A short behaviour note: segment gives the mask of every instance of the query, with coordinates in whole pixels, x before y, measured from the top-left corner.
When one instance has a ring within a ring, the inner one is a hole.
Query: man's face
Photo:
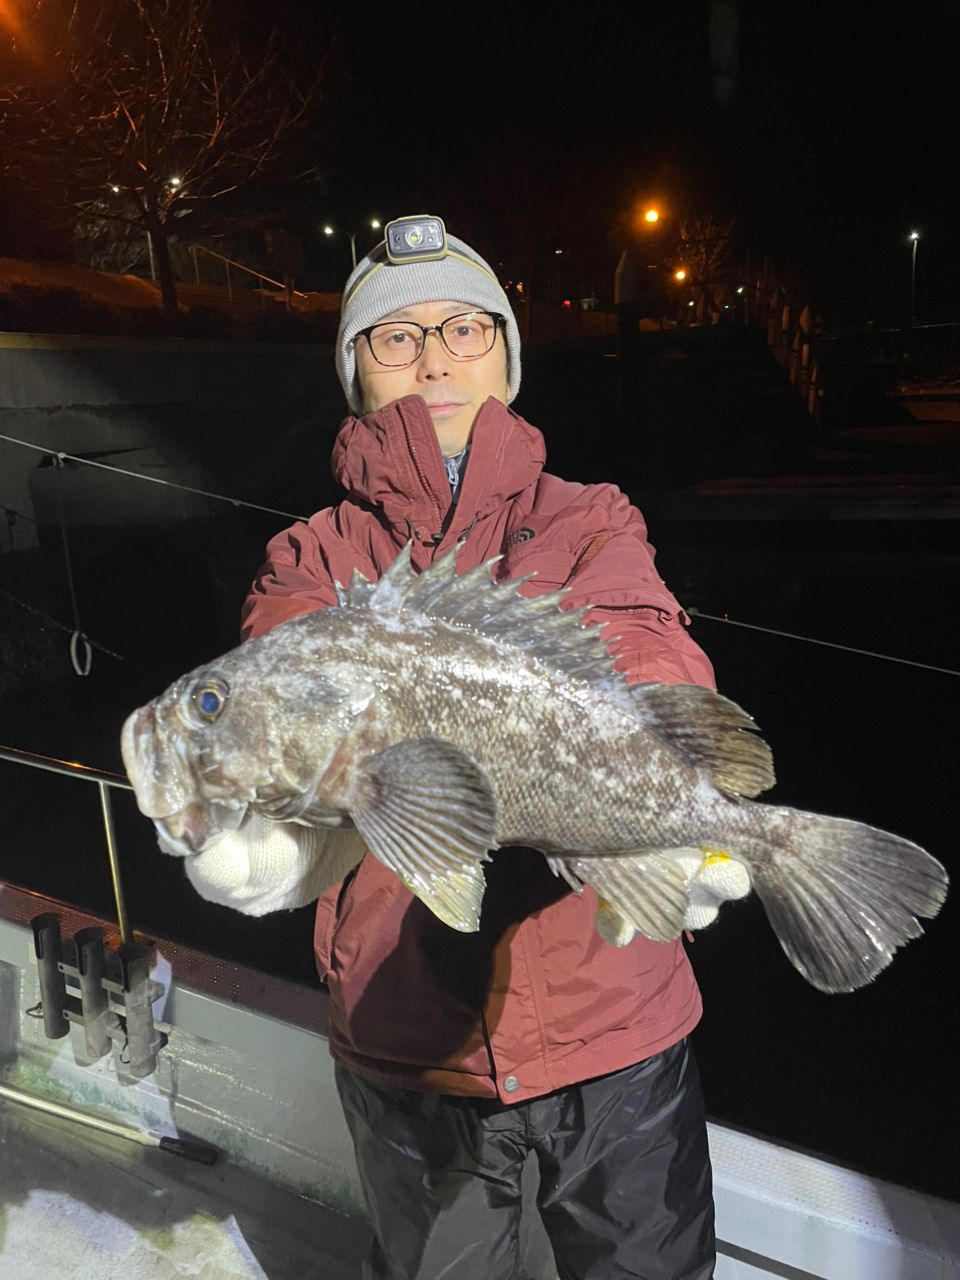
[[[467,446],[477,413],[486,399],[492,396],[505,404],[508,398],[506,350],[502,333],[498,333],[492,349],[481,357],[469,360],[456,359],[444,346],[438,333],[432,332],[427,337],[423,351],[416,363],[400,368],[388,368],[376,363],[366,338],[358,338],[355,347],[356,362],[365,413],[371,412],[407,395],[419,395],[426,401],[443,455],[451,456],[460,452]],[[428,326],[441,323],[450,317],[471,309],[468,304],[452,301],[419,303],[390,313],[382,321],[407,320]]]

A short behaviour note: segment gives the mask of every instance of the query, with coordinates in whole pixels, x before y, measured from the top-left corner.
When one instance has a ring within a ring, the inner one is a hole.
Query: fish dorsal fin
[[[702,686],[651,684],[629,686],[615,668],[597,627],[583,625],[584,609],[562,610],[563,591],[527,598],[517,592],[527,577],[498,584],[490,573],[499,556],[460,575],[455,574],[459,546],[445,553],[419,576],[411,572],[410,547],[408,543],[381,579],[372,585],[355,572],[348,595],[348,605],[372,609],[382,615],[413,614],[457,625],[522,651],[560,673],[590,682],[597,691],[616,697],[627,712],[638,717],[696,768],[704,768],[717,788],[730,795],[752,797],[775,785],[771,750],[756,732],[756,724],[749,715],[731,701]]]
[[[371,608],[382,615],[409,613],[449,623],[522,650],[562,673],[617,688],[623,684],[599,635],[599,627],[583,627],[583,610],[562,610],[560,606],[564,593],[556,592],[530,598],[521,596],[517,589],[533,575],[498,584],[490,572],[501,556],[496,557],[458,576],[455,570],[459,546],[441,555],[423,574],[411,574],[409,543],[379,581],[372,585],[355,572],[347,597],[347,605]]]
[[[730,795],[752,797],[772,787],[776,783],[770,747],[757,734],[756,721],[736,704],[709,689],[695,685],[654,684],[630,686],[630,695],[640,718],[695,766],[706,769],[716,788]]]
[[[367,584],[365,579],[360,583],[355,597],[352,581],[348,604],[365,604],[383,614],[397,613],[403,605],[417,579],[412,570],[411,557],[411,543],[407,542],[392,564],[375,583]]]
[[[485,882],[482,864],[497,845],[496,802],[489,782],[482,770],[453,745],[437,739],[425,738],[400,742],[371,757],[362,767],[349,814],[366,841],[373,856],[399,876],[408,889],[448,926],[463,932],[477,931]]]
[[[339,607],[372,607],[383,613],[397,612],[415,579],[411,573],[411,544],[407,542],[393,563],[379,579],[371,581],[357,568],[353,569],[348,587],[345,589],[339,581],[333,581]]]

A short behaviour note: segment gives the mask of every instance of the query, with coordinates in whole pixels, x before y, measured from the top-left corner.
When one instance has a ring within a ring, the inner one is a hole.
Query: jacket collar
[[[421,543],[436,545],[443,530],[443,543],[448,544],[484,515],[507,502],[538,479],[546,458],[542,434],[493,397],[489,398],[479,410],[471,436],[469,460],[457,504],[450,517],[451,499],[449,482],[430,413],[422,397],[411,394],[361,418],[348,417],[340,427],[333,450],[332,465],[335,478],[354,498],[382,509],[388,521],[399,529],[404,540],[411,536]]]

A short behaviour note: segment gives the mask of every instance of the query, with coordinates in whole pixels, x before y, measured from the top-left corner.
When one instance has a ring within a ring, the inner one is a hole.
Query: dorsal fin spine
[[[564,591],[554,591],[534,597],[522,597],[518,591],[533,575],[498,583],[492,575],[493,565],[503,557],[497,556],[457,576],[456,568],[459,546],[443,554],[420,575],[412,573],[410,547],[408,542],[380,580],[371,584],[356,570],[346,593],[345,606],[369,610],[384,616],[395,616],[403,611],[461,626],[515,648],[568,675],[604,685],[612,692],[622,685],[597,628],[583,626],[584,609],[562,610]]]

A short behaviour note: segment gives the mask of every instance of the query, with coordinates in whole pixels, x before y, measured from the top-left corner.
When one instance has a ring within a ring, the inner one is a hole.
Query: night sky
[[[900,307],[909,281],[909,230],[919,229],[918,304],[946,319],[955,314],[960,287],[956,166],[956,80],[960,51],[960,11],[954,3],[769,5],[742,0],[683,1],[669,5],[639,4],[621,10],[581,5],[562,17],[555,6],[443,8],[441,17],[417,17],[426,10],[355,7],[338,19],[336,36],[346,76],[330,107],[335,122],[324,142],[332,216],[356,226],[368,217],[435,210],[495,259],[510,255],[515,220],[534,218],[546,241],[608,247],[620,241],[624,214],[635,199],[654,195],[670,207],[736,217],[740,242],[811,277],[827,305],[866,315]]]

